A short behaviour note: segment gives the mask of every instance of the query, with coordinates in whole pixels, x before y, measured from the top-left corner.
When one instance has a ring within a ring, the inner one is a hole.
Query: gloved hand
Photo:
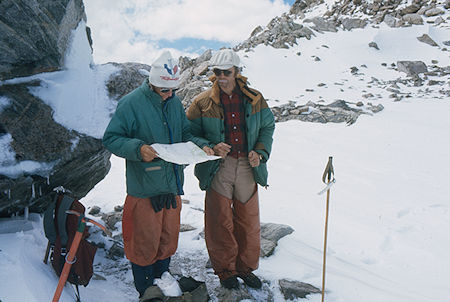
[[[163,206],[162,202],[161,201],[161,195],[158,195],[150,197],[150,201],[153,208],[155,212],[156,213],[162,210]]]
[[[150,200],[153,208],[155,212],[156,213],[160,211],[165,207],[166,209],[170,209],[170,207],[174,208],[174,210],[177,206],[177,204],[175,196],[173,193],[166,193],[168,194],[155,195],[157,196],[150,197]]]
[[[169,194],[165,194],[161,195],[162,204],[163,208],[165,205],[166,209],[170,209],[171,206],[174,209],[176,209],[177,205],[176,199],[174,194],[172,193],[167,193]]]

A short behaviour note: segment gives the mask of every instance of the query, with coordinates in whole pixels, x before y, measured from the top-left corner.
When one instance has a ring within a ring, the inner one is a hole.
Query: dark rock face
[[[0,96],[7,98],[10,102],[9,106],[4,107],[0,113],[0,128],[4,130],[2,135],[9,133],[12,137],[11,147],[16,155],[13,165],[31,161],[39,163],[47,163],[53,165],[53,169],[46,171],[37,171],[10,176],[0,175],[0,216],[8,216],[12,213],[20,211],[26,206],[30,206],[30,210],[36,212],[42,212],[52,199],[54,187],[63,186],[71,191],[75,197],[82,198],[106,175],[110,167],[109,157],[110,153],[104,149],[100,140],[68,130],[54,121],[52,117],[52,109],[27,91],[29,86],[39,85],[39,81],[27,84],[7,85],[0,86]]]
[[[71,31],[76,28],[81,19],[86,19],[82,0],[1,0],[0,6],[0,80],[29,75],[47,71],[57,70],[62,66],[65,54],[68,48]]]
[[[9,216],[14,213],[20,213],[25,207],[34,212],[43,212],[54,196],[53,188],[62,186],[71,191],[74,197],[83,198],[110,170],[110,153],[104,149],[101,140],[67,129],[53,120],[53,110],[41,100],[30,93],[29,89],[41,84],[37,81],[18,84],[0,83],[0,138],[4,149],[0,155],[0,216]],[[0,81],[8,79],[32,75],[46,71],[52,71],[61,69],[70,46],[72,32],[82,20],[86,19],[82,0],[0,0]],[[90,42],[89,29],[85,28]]]
[[[107,87],[109,95],[112,98],[118,100],[138,87],[142,84],[144,80],[148,78],[148,74],[151,68],[149,65],[136,63],[110,63],[114,66],[120,69],[120,70],[112,74],[109,79],[107,83]]]

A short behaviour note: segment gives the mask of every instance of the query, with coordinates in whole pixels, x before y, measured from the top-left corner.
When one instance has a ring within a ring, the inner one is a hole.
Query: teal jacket
[[[186,117],[184,108],[179,99],[175,96],[165,101],[149,87],[147,80],[142,85],[121,99],[118,104],[116,111],[109,124],[103,136],[103,143],[106,148],[116,155],[126,159],[126,175],[127,193],[135,197],[144,198],[166,193],[183,194],[182,188],[184,180],[184,166],[176,165],[157,158],[150,162],[143,162],[140,151],[141,145],[157,143],[168,144],[188,141],[193,139],[190,129],[190,124]]]
[[[271,152],[275,126],[274,117],[264,98],[260,92],[247,86],[247,78],[238,74],[236,81],[242,94],[245,107],[246,132],[248,147],[249,151],[254,150],[263,156],[259,166],[253,168],[253,173],[255,182],[263,186],[267,186],[268,173],[266,164]],[[220,100],[220,89],[214,75],[210,79],[213,83],[213,87],[196,96],[186,115],[191,122],[191,130],[193,135],[197,138],[195,142],[200,147],[207,145],[213,147],[220,142],[225,142],[225,135],[224,112]],[[213,178],[219,168],[220,160],[214,160],[195,165],[195,175],[199,180],[201,190],[208,190],[211,184]]]

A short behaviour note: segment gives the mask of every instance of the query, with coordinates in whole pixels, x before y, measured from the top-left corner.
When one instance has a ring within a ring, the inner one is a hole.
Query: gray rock
[[[363,28],[367,25],[367,21],[365,20],[360,19],[356,18],[347,18],[341,21],[344,29],[347,30],[351,30],[355,28]]]
[[[434,22],[435,25],[438,25],[442,23],[445,23],[445,20],[441,17],[439,17],[435,19]]]
[[[401,10],[400,13],[402,15],[404,15],[416,13],[419,11],[420,7],[420,6],[416,4],[411,4],[413,5],[410,5]]]
[[[188,224],[181,224],[180,227],[180,232],[185,232],[195,230],[196,228]]]
[[[260,244],[261,246],[260,253],[260,257],[268,257],[272,255],[277,245],[277,243],[273,241],[268,240],[264,238],[261,238]]]
[[[417,75],[428,71],[427,67],[424,62],[420,61],[397,61],[397,67],[398,71],[403,72],[404,72],[409,76]]]
[[[410,24],[417,25],[421,25],[423,24],[423,20],[421,16],[417,14],[407,14],[402,17],[402,20],[409,23]]]
[[[285,299],[290,300],[301,298],[302,299],[307,297],[308,295],[313,294],[318,294],[322,291],[318,288],[313,286],[313,285],[297,281],[293,281],[285,279],[280,279],[279,282],[280,289],[283,294],[285,298]]]
[[[369,45],[369,47],[375,48],[375,49],[379,50],[379,48],[377,44],[378,43],[372,42],[370,42]]]
[[[428,10],[423,14],[427,17],[430,17],[440,15],[445,13],[444,11],[438,8],[433,8]]]
[[[314,29],[320,32],[322,31],[329,32],[337,32],[337,26],[335,22],[326,20],[325,18],[321,17],[315,17],[311,19],[305,19],[304,22],[311,22],[314,24],[313,29]]]
[[[76,28],[81,20],[86,20],[82,0],[62,0],[58,1],[50,0],[1,0],[0,5],[0,80],[29,75],[47,71],[59,70],[63,66],[65,55],[68,49],[71,31]]]
[[[116,223],[122,220],[122,213],[115,212],[111,212],[111,213],[103,214],[105,215],[101,218],[105,221],[106,224],[106,227],[110,230],[117,230],[117,228],[115,226]]]
[[[115,100],[118,100],[138,87],[148,78],[148,72],[152,69],[149,65],[137,63],[130,63],[107,63],[111,64],[117,68],[117,71],[111,74],[106,84],[107,90],[108,88],[109,97]]]
[[[98,215],[100,213],[101,209],[99,206],[94,206],[90,209],[89,214],[92,215]]]
[[[229,302],[237,302],[245,300],[246,301],[258,301],[247,291],[249,290],[245,287],[241,287],[237,289],[233,290],[229,290],[222,287],[221,287],[217,289],[218,293],[217,294],[218,301]]]
[[[287,225],[271,223],[261,223],[261,237],[271,241],[277,242],[282,238],[294,232],[294,229]]]
[[[384,18],[384,21],[388,26],[393,28],[396,27],[397,21],[397,19],[391,15],[390,14],[386,14]]]
[[[416,38],[420,41],[429,45],[434,46],[438,46],[438,44],[430,37],[428,36],[430,35],[424,34],[421,36]]]
[[[209,65],[208,61],[205,61],[193,69],[193,71],[194,75],[198,76],[205,75],[207,73]]]
[[[116,242],[115,242],[109,250],[108,249],[107,256],[108,258],[116,260],[117,259],[124,258],[124,250],[122,245]]]
[[[0,86],[0,95],[9,99],[11,104],[0,112],[0,135],[8,133],[14,138],[10,146],[16,155],[14,161],[9,164],[13,165],[26,161],[34,161],[40,163],[53,163],[53,167],[48,170],[37,171],[27,174],[11,176],[0,175],[0,216],[8,216],[13,213],[23,210],[25,206],[29,206],[31,212],[42,212],[53,199],[53,187],[62,186],[71,191],[74,197],[82,198],[107,174],[110,168],[109,158],[110,154],[103,146],[101,140],[93,138],[65,128],[53,120],[52,109],[41,100],[29,93],[29,88],[39,85],[39,81],[29,83]]]

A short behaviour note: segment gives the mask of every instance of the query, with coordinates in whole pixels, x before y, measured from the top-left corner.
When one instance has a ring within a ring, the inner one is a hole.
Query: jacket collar
[[[143,93],[149,98],[152,103],[160,105],[162,103],[170,101],[171,98],[170,98],[165,101],[163,101],[159,94],[152,90],[149,84],[148,79],[147,79],[141,84],[140,88]]]
[[[247,82],[247,77],[243,76],[239,73],[236,78],[236,82],[240,90],[248,99],[249,103],[253,106],[258,102],[261,100],[262,96],[260,93],[248,87]],[[214,74],[208,79],[213,83],[212,87],[210,91],[210,97],[216,104],[220,104],[220,88],[218,84],[217,78]]]

